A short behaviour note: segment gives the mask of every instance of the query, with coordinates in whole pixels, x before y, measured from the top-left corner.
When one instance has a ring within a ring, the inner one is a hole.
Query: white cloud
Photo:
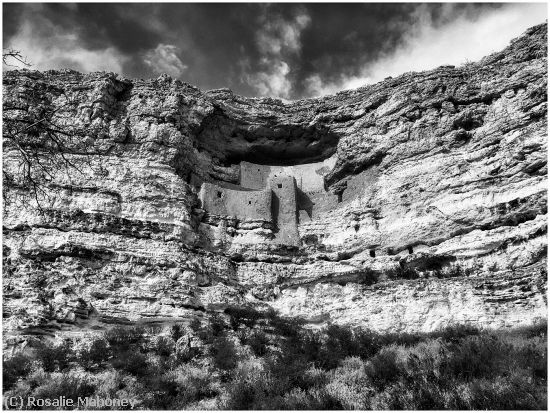
[[[261,96],[273,96],[285,98],[288,96],[291,90],[291,82],[287,77],[290,71],[290,69],[287,63],[283,61],[273,61],[269,71],[260,72],[250,76],[250,80]]]
[[[178,49],[175,45],[159,44],[156,48],[150,50],[145,54],[144,61],[155,73],[160,74],[165,73],[173,77],[177,78],[181,76],[188,66],[183,63],[177,55]]]
[[[543,3],[525,4],[507,4],[499,9],[482,13],[473,18],[469,17],[464,13],[457,15],[454,4],[446,4],[444,11],[449,16],[456,15],[450,23],[439,27],[434,24],[425,8],[419,7],[414,14],[414,24],[409,28],[404,41],[399,47],[373,61],[363,66],[355,76],[343,76],[336,81],[324,82],[317,73],[307,78],[305,84],[310,96],[321,96],[335,93],[341,90],[350,89],[377,82],[389,76],[397,76],[406,72],[428,70],[446,64],[459,66],[467,61],[476,61],[491,53],[504,49],[512,39],[520,35],[529,27],[544,22],[547,15],[547,6]]]
[[[262,55],[259,65],[261,70],[256,73],[249,73],[244,76],[249,84],[253,86],[261,96],[279,97],[284,99],[289,97],[291,91],[290,66],[288,62],[292,56],[300,55],[302,45],[300,39],[302,31],[310,24],[311,19],[304,11],[300,10],[289,20],[285,20],[282,16],[270,14],[267,6],[261,18],[262,29],[256,33],[256,43]]]
[[[58,27],[48,20],[40,16],[39,11],[35,10],[32,16],[22,19],[22,23],[17,32],[11,38],[8,46],[21,52],[31,64],[31,69],[42,70],[69,68],[83,72],[104,71],[111,71],[120,73],[123,65],[127,58],[115,48],[111,47],[94,50],[87,49],[75,33],[62,33]],[[4,70],[14,68],[4,66]],[[13,62],[15,66],[22,67],[18,65]]]
[[[256,36],[256,41],[259,48],[263,54],[277,56],[287,53],[299,53],[301,49],[300,37],[302,30],[308,26],[311,20],[309,16],[303,12],[298,12],[291,21],[286,21],[281,15],[270,16],[265,13],[262,17],[263,29],[258,32]]]

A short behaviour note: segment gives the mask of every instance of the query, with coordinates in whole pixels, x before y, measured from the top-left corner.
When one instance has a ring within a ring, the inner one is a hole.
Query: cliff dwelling
[[[338,196],[325,191],[324,175],[334,167],[335,158],[331,157],[323,161],[299,165],[285,166],[264,165],[243,161],[239,163],[239,184],[235,185],[219,182],[215,183],[207,182],[202,183],[199,195],[203,208],[208,214],[235,218],[243,220],[251,220],[264,221],[272,224],[274,237],[272,242],[286,245],[297,246],[301,243],[297,224],[310,220],[318,207],[324,209],[334,207],[338,201]]]

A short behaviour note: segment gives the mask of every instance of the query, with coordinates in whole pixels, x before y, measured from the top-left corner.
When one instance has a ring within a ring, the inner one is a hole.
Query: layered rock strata
[[[46,97],[40,102],[55,118],[69,101],[78,103],[70,114],[71,122],[90,131],[86,154],[66,153],[69,160],[85,158],[84,167],[71,173],[61,170],[48,182],[47,195],[37,201],[16,197],[4,206],[3,237],[4,338],[17,341],[30,334],[47,335],[101,329],[113,323],[170,322],[222,310],[230,305],[248,305],[260,309],[275,308],[285,315],[304,317],[312,323],[331,322],[364,326],[383,331],[428,331],[454,323],[468,323],[484,327],[515,327],[546,317],[547,189],[547,25],[533,27],[503,51],[462,67],[443,66],[428,72],[411,73],[332,96],[286,103],[275,99],[244,98],[224,89],[205,92],[166,76],[153,80],[129,80],[110,73],[81,74],[73,71],[17,71],[4,73],[4,104],[29,106],[37,92]],[[219,209],[200,196],[202,188],[222,188],[233,197],[233,208]],[[293,242],[286,242],[270,208],[278,197],[292,223]],[[295,204],[268,181],[278,172],[295,181]],[[236,202],[253,189],[260,213],[250,214]],[[3,169],[17,172],[18,152],[4,149]],[[257,181],[240,173],[251,165],[263,168]],[[411,269],[422,275],[418,280],[398,276]]]

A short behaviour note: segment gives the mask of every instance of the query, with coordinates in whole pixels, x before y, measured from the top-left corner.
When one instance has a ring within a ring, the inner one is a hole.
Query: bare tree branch
[[[24,194],[35,202],[39,211],[43,210],[42,199],[48,199],[49,187],[59,173],[63,174],[69,180],[77,173],[83,173],[83,167],[91,164],[90,155],[97,153],[90,150],[90,137],[94,134],[93,130],[75,121],[79,108],[79,102],[67,95],[64,90],[56,89],[43,84],[33,84],[14,94],[4,94],[3,109],[3,131],[2,136],[4,156],[9,156],[11,161],[3,163],[3,189],[4,209],[10,201],[10,195]],[[14,59],[26,66],[30,65],[18,50],[4,49],[3,58],[4,65],[10,59]]]
[[[17,67],[17,65],[15,65],[8,63],[8,61],[13,60],[14,60],[28,67],[32,64],[28,62],[27,58],[22,55],[19,51],[9,48],[3,48],[3,64],[13,67]]]

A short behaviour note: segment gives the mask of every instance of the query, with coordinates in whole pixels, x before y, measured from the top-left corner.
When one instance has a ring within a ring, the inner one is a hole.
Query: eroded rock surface
[[[427,331],[453,323],[467,323],[488,327],[510,327],[529,323],[546,316],[547,186],[547,25],[533,27],[503,51],[463,67],[441,67],[428,72],[411,73],[329,97],[285,103],[275,99],[254,99],[237,96],[225,89],[206,92],[165,76],[152,80],[130,80],[102,72],[85,75],[71,71],[21,71],[4,73],[4,102],[24,105],[35,92],[48,97],[42,104],[61,109],[68,100],[78,102],[71,121],[90,130],[85,167],[68,175],[63,170],[53,177],[38,210],[35,201],[6,203],[3,223],[4,325],[6,340],[19,340],[27,334],[45,334],[103,328],[117,322],[164,322],[185,319],[232,305],[250,305],[262,309],[273,307],[288,316],[302,316],[311,321],[363,325],[383,331]],[[212,211],[201,202],[201,187],[224,188],[220,193],[262,191],[277,194],[274,178],[277,173],[294,178],[295,207],[282,195],[277,208],[287,208],[289,226],[284,228],[269,208],[273,200],[257,194],[252,198],[261,204],[261,213],[249,217],[239,205]],[[259,186],[243,179],[243,165],[261,165],[266,174]],[[4,169],[17,169],[17,153],[4,150]],[[408,269],[418,270],[421,278],[405,280],[398,277]],[[67,157],[76,159],[84,156],[70,152]]]

